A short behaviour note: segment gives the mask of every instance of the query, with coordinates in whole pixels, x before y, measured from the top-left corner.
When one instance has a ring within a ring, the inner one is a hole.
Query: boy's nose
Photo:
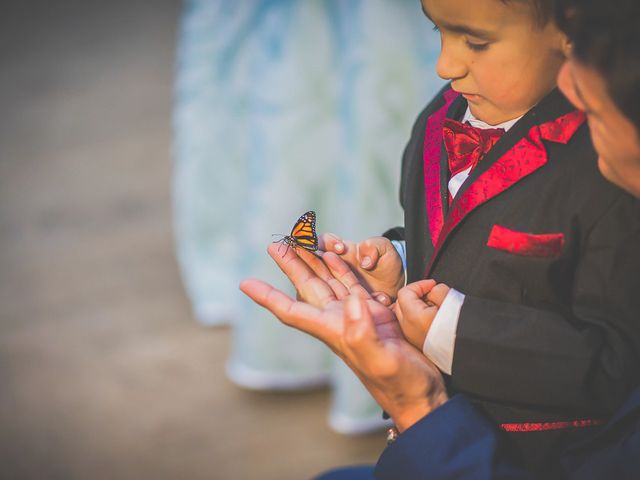
[[[442,79],[449,80],[459,79],[465,77],[467,73],[467,69],[465,63],[456,54],[455,48],[448,42],[442,39],[441,50],[436,67],[436,72]]]

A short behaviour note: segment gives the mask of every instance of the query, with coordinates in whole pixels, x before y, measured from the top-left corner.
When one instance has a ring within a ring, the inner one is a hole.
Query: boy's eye
[[[469,48],[474,51],[483,51],[489,48],[490,42],[478,42],[478,43],[470,41],[467,38],[465,41],[468,47]],[[436,32],[440,32],[440,27],[439,29],[438,25],[434,24],[432,28],[432,30]]]
[[[469,48],[474,51],[483,51],[488,49],[489,45],[489,43],[477,43],[471,42],[467,40],[466,43]]]

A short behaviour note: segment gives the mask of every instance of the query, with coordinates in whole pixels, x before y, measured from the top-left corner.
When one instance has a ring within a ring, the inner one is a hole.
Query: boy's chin
[[[485,100],[481,98],[480,101],[472,103],[471,101],[468,101],[468,105],[471,112],[475,118],[491,126],[500,124],[521,116],[521,114],[510,114],[498,111],[489,104]]]
[[[496,115],[491,112],[489,108],[485,105],[483,105],[479,102],[474,102],[468,101],[468,105],[471,113],[476,119],[486,123],[489,125],[494,125],[501,122],[494,122]]]

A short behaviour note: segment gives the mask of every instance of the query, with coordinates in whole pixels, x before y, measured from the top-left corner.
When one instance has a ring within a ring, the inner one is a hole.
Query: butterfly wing
[[[318,248],[318,240],[315,228],[316,216],[315,211],[308,211],[300,217],[293,227],[289,236],[290,240],[292,240],[295,245],[311,251],[316,251]]]

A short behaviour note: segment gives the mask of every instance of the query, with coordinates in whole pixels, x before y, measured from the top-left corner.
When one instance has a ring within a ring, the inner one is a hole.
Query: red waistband
[[[578,420],[554,422],[532,423],[511,423],[501,424],[500,428],[508,432],[521,432],[544,431],[573,428],[583,428],[601,425],[604,421],[596,419],[576,419]]]

